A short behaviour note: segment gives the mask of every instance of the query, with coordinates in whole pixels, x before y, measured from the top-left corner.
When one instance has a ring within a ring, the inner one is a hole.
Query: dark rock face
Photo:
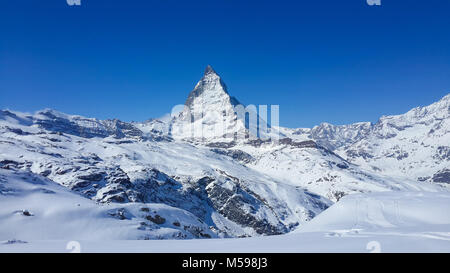
[[[113,119],[115,120],[106,120],[102,122],[105,126],[106,124],[107,130],[109,135],[113,135],[117,138],[132,137],[140,137],[144,134],[141,131],[131,124],[129,123],[123,122],[117,119]]]
[[[406,152],[399,154],[396,158],[398,159],[396,160],[401,160],[406,158],[410,155]]]
[[[17,169],[30,168],[32,165],[32,163],[28,161],[22,162],[18,162],[11,160],[4,160],[0,161],[0,168],[5,169]]]
[[[76,181],[68,186],[73,190],[79,192],[87,197],[100,202],[115,202],[119,203],[130,202],[138,202],[136,195],[131,189],[133,186],[127,174],[121,169],[117,167],[115,168],[98,169],[97,167],[92,167],[90,168],[76,170],[80,175],[76,176]],[[101,194],[97,195],[97,194],[100,189],[102,189]]]
[[[236,143],[232,141],[233,142],[217,142],[207,143],[206,146],[213,148],[221,148],[225,149],[234,147],[236,144]]]
[[[312,148],[317,149],[328,150],[327,149],[319,145],[314,141],[313,140],[301,141],[296,141],[290,138],[285,137],[287,138],[283,138],[279,139],[279,144],[284,145],[295,148]],[[272,140],[268,139],[269,140],[264,140],[257,138],[259,139],[249,140],[246,144],[256,147],[261,147],[262,145],[271,143]]]
[[[30,133],[26,132],[25,132],[22,130],[17,128],[13,128],[8,127],[4,128],[6,129],[10,132],[15,133],[15,134],[24,136],[25,135],[31,135]]]
[[[166,219],[157,214],[155,216],[151,216],[151,215],[146,216],[146,219],[156,224],[160,225],[165,223],[166,221]]]
[[[424,182],[428,180],[429,179],[431,178],[428,176],[426,177],[419,177],[416,179],[420,182]]]
[[[257,138],[259,139],[255,139],[249,140],[245,143],[247,144],[255,147],[259,147],[264,144],[268,144],[271,143],[271,140],[264,140]]]
[[[199,192],[197,184],[187,185],[180,182],[160,171],[155,169],[144,170],[146,179],[133,181],[132,186],[127,191],[128,198],[135,201],[133,202],[154,203],[163,203],[167,205],[184,209],[191,212],[198,217],[204,219],[207,213],[207,207],[205,207],[205,203],[204,196]]]
[[[336,201],[338,201],[347,194],[344,193],[346,192],[338,191],[332,191],[332,195],[335,197]]]
[[[183,226],[184,230],[188,231],[189,232],[194,236],[197,238],[210,238],[212,237],[208,234],[206,232],[205,234],[203,229],[196,226],[189,225],[187,226]]]
[[[103,179],[104,173],[91,173],[93,174],[81,175],[76,178],[83,180],[90,181],[95,181],[95,182],[99,181]]]
[[[231,157],[233,159],[238,161],[242,163],[249,163],[255,160],[254,159],[250,154],[240,150],[234,150],[214,149],[210,150],[214,152],[216,152],[215,153]]]
[[[3,243],[7,245],[18,244],[24,244],[28,243],[27,241],[12,239],[13,240],[9,240],[5,242]]]
[[[361,149],[359,150],[347,150],[346,153],[347,157],[352,158],[362,157],[362,158],[366,160],[367,159],[373,158],[373,155],[370,154]]]
[[[9,169],[11,167],[15,167],[17,168],[20,163],[12,160],[3,160],[1,161],[0,162],[0,168]]]
[[[257,233],[266,235],[286,233],[287,229],[280,223],[276,226],[272,225],[265,219],[256,217],[256,213],[260,207],[267,206],[264,201],[254,193],[235,184],[234,190],[225,189],[214,177],[206,177],[202,178],[190,185],[183,184],[155,169],[148,170],[149,179],[142,181],[135,181],[129,190],[123,190],[109,191],[105,192],[105,196],[102,200],[106,202],[123,202],[122,199],[117,200],[117,196],[122,193],[123,199],[131,199],[132,195],[139,202],[148,202],[163,203],[172,206],[178,207],[189,211],[201,219],[208,220],[210,211],[215,210],[230,220],[247,227],[252,227]],[[145,218],[154,223],[160,225],[166,222],[164,218],[157,214],[148,214]],[[208,238],[206,233],[189,230],[193,235]],[[234,179],[233,183],[236,183],[239,179],[229,176],[227,181]],[[142,207],[141,211],[148,212],[148,208]],[[245,211],[242,207],[250,207],[250,211]],[[120,212],[114,213],[120,216]],[[181,223],[173,223],[175,226]]]
[[[432,177],[433,182],[441,183],[445,183],[450,184],[450,169],[444,169],[440,171],[433,175],[433,179]]]
[[[91,183],[90,181],[79,181],[81,182],[77,182],[73,184],[71,188],[72,190],[76,190],[87,187],[92,184]]]
[[[131,219],[131,215],[132,216],[126,209],[122,208],[118,209],[112,210],[111,209],[108,213],[109,216],[116,218],[120,220],[124,220]]]
[[[403,150],[397,145],[396,145],[388,152],[384,154],[385,157],[392,158],[396,158],[397,160],[401,160],[406,158],[409,156],[408,152],[407,152]]]
[[[32,213],[27,210],[23,210],[22,213],[22,215],[27,216],[34,216]]]
[[[113,195],[109,196],[108,197],[106,200],[108,202],[112,202],[123,203],[127,201],[128,200],[128,196],[124,192],[120,192],[114,193],[115,192],[110,192],[108,193]]]
[[[336,166],[341,169],[348,169],[349,167],[347,164],[343,163],[337,163]]]
[[[437,149],[436,153],[433,157],[434,159],[441,160],[445,160],[449,161],[450,159],[450,147],[448,146],[438,146]]]
[[[279,142],[281,144],[287,145],[298,148],[318,148],[318,146],[314,141],[310,140],[306,141],[296,142],[290,138],[282,138],[284,139],[280,139]]]
[[[287,232],[287,229],[280,223],[276,227],[263,218],[257,218],[255,215],[260,206],[267,206],[263,200],[258,199],[257,195],[247,189],[243,189],[240,185],[236,184],[233,190],[227,189],[223,187],[218,183],[212,182],[212,185],[208,185],[207,193],[213,208],[217,210],[221,214],[230,220],[243,226],[251,227],[259,234],[271,235],[280,234]],[[247,206],[249,208],[249,212],[242,208]]]
[[[78,180],[72,184],[70,188],[76,191],[80,191],[86,195],[89,195],[87,191],[83,192],[83,190],[91,185],[96,182],[103,180],[103,179],[106,174],[105,172],[94,172],[96,171],[94,168],[93,172],[88,172],[85,174],[78,175],[76,178]]]

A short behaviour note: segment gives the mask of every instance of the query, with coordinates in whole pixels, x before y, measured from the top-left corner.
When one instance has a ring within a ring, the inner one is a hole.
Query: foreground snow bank
[[[134,240],[82,240],[75,243],[66,240],[46,241],[29,239],[25,242],[20,239],[0,242],[0,252],[69,252],[73,244],[78,245],[80,252],[236,252],[375,252],[450,252],[450,215],[446,212],[450,207],[450,194],[442,193],[416,192],[387,192],[381,193],[355,195],[346,197],[318,216],[306,225],[295,232],[286,235],[233,239],[183,240],[154,240],[150,241]]]

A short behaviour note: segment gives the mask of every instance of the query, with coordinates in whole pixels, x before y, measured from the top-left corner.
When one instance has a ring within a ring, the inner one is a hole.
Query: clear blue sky
[[[68,6],[65,0],[0,0],[0,108],[31,112],[45,108],[51,108],[68,113],[100,118],[117,118],[127,121],[139,121],[164,115],[175,105],[182,103],[201,76],[206,65],[211,64],[228,85],[230,93],[246,104],[280,104],[280,125],[295,127],[310,127],[324,121],[336,124],[343,124],[360,121],[376,121],[382,114],[400,114],[416,106],[430,104],[450,92],[450,0],[382,0],[382,6],[368,6],[364,0],[278,1],[252,0],[154,0],[83,0],[80,7]]]

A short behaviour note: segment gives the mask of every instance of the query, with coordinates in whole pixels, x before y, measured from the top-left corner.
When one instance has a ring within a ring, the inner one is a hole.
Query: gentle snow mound
[[[428,192],[379,192],[381,193],[360,194],[350,195],[345,197],[315,218],[308,224],[298,230],[297,232],[323,231],[338,230],[358,230],[375,231],[385,228],[399,229],[406,228],[421,228],[425,229],[431,226],[446,226],[446,230],[450,232],[450,214],[447,212],[450,207],[450,194],[443,192],[436,193]]]

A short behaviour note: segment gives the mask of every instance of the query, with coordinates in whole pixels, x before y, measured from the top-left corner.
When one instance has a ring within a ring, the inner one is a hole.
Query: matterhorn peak
[[[227,101],[229,102],[232,100],[229,95],[225,84],[220,77],[212,67],[209,64],[206,68],[203,76],[196,85],[195,87],[190,93],[185,103],[185,105],[191,108],[194,106],[194,103],[209,104],[215,104],[219,102],[223,103]]]
[[[241,131],[245,129],[245,125],[241,121],[237,121],[237,116],[234,107],[240,103],[237,100],[229,95],[226,85],[216,71],[209,64],[205,70],[204,74],[195,87],[189,94],[185,104],[185,109],[177,116],[172,125],[172,136],[183,138],[191,137],[193,133],[190,129],[191,126],[197,127],[195,133],[200,132],[201,137],[205,137],[209,139],[216,138],[221,138],[231,132]]]
[[[213,69],[211,65],[207,65],[206,69],[205,70],[204,75],[212,74],[216,74],[217,75],[216,71]]]

